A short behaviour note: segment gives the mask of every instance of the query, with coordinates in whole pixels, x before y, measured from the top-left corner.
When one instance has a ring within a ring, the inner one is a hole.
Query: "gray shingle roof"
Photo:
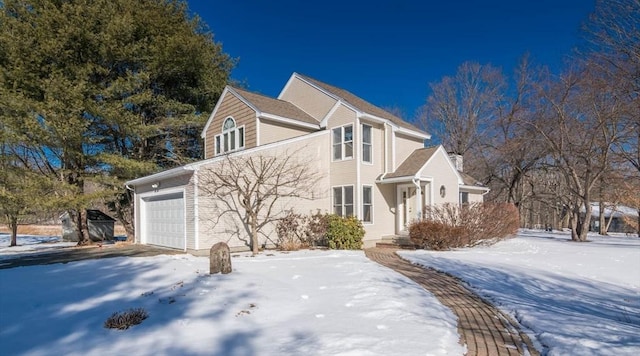
[[[438,148],[438,146],[434,146],[415,150],[400,165],[395,171],[385,176],[385,179],[392,178],[408,176],[415,176],[418,172],[430,158],[431,158]]]
[[[240,95],[247,101],[253,105],[259,110],[264,113],[275,115],[286,118],[294,119],[302,122],[319,125],[318,121],[291,103],[286,101],[272,98],[259,94],[250,92],[239,88],[232,87],[232,89]]]
[[[462,172],[458,172],[462,178],[464,185],[471,186],[475,186],[484,187],[484,185],[476,179],[471,176],[467,174]]]
[[[301,78],[321,88],[344,101],[362,112],[388,120],[401,127],[419,132],[427,135],[427,133],[408,122],[368,102],[345,90],[319,81],[310,77],[296,73]]]

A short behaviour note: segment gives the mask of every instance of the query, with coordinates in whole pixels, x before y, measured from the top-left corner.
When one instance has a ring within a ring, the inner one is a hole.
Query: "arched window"
[[[224,120],[222,127],[221,134],[215,136],[215,153],[216,155],[234,151],[244,148],[244,126],[237,127],[235,120],[231,117],[229,117]]]

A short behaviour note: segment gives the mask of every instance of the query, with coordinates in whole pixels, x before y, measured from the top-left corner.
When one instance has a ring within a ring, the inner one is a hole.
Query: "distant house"
[[[481,202],[488,189],[462,172],[462,157],[448,155],[442,146],[424,147],[430,134],[347,91],[294,72],[277,98],[272,98],[230,86],[226,87],[211,114],[202,133],[205,145],[205,160],[126,182],[135,192],[135,229],[137,242],[164,246],[189,251],[207,250],[215,243],[225,240],[234,250],[247,249],[246,236],[231,236],[226,224],[211,225],[211,211],[207,210],[207,198],[199,185],[199,175],[207,168],[216,168],[228,155],[297,154],[324,174],[316,186],[320,193],[313,201],[301,200],[294,205],[297,212],[306,214],[318,211],[357,216],[366,229],[365,246],[371,246],[386,237],[406,235],[408,222],[421,217],[424,206],[445,203]],[[268,231],[263,243],[275,240],[275,232]]]
[[[634,233],[637,232],[636,228],[626,223],[624,217],[631,218],[628,220],[636,222],[638,221],[638,210],[626,206],[607,204],[605,203],[604,215],[605,219],[605,224],[608,224],[608,228],[607,232]],[[599,214],[600,216],[600,207],[599,203],[595,202],[591,203],[592,209],[590,227],[590,231],[598,232],[600,227]]]

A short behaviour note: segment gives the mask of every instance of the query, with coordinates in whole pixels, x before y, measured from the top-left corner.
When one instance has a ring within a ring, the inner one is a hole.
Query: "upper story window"
[[[346,125],[348,126],[337,127],[332,130],[333,134],[333,160],[338,160],[351,159],[353,156],[353,125]]]
[[[231,117],[227,117],[223,123],[222,128],[222,133],[215,136],[215,154],[217,155],[238,150],[244,148],[244,126],[238,127],[237,128],[235,120]]]
[[[372,126],[364,124],[362,126],[362,161],[366,163],[372,163]]]

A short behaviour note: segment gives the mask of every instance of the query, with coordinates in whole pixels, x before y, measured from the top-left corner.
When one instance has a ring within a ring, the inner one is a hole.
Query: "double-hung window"
[[[362,209],[362,221],[365,223],[373,223],[372,213],[373,215],[373,190],[372,186],[366,186],[366,185],[362,187],[362,200],[363,204]]]
[[[346,125],[348,126],[337,127],[332,130],[333,146],[333,160],[340,160],[349,159],[353,157],[353,125]]]
[[[372,163],[372,126],[364,124],[362,126],[362,161],[366,163]]]
[[[215,136],[215,154],[217,155],[238,150],[244,148],[244,126],[237,128],[235,120],[231,117],[227,117],[223,123],[222,129],[222,133]]]
[[[341,186],[339,187],[333,187],[333,193],[334,213],[340,216],[345,217],[354,215],[354,205],[353,207],[354,195],[353,186]]]

